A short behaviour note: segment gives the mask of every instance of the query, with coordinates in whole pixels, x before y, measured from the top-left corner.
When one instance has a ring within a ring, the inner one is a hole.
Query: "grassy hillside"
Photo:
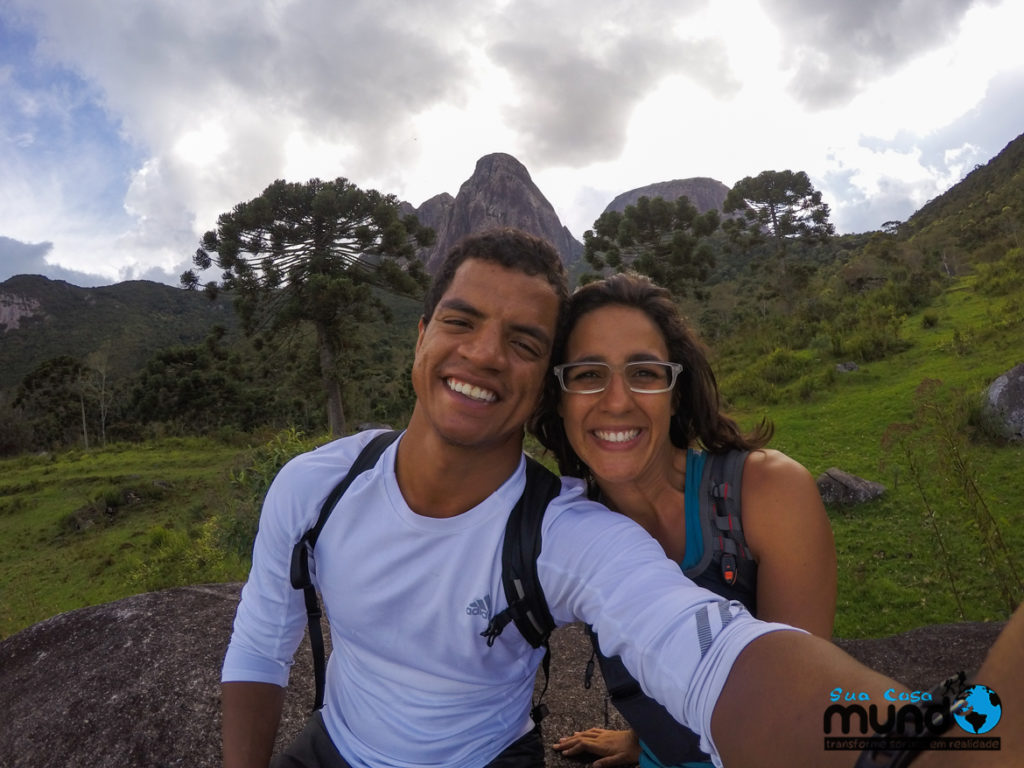
[[[172,541],[201,544],[202,525],[218,511],[238,503],[229,483],[229,472],[241,448],[200,439],[177,439],[87,452],[73,451],[58,455],[29,455],[0,462],[0,629],[0,638],[59,612],[196,579],[240,578],[245,570],[240,560],[222,556],[189,565],[183,556],[164,580],[153,569],[166,559]]]
[[[839,559],[839,598],[836,631],[841,636],[871,636],[962,617],[954,593],[959,590],[964,619],[975,620],[1005,618],[1007,612],[992,556],[982,544],[975,514],[980,501],[965,492],[964,485],[973,480],[1004,538],[1017,574],[1024,573],[1024,445],[1002,445],[988,440],[972,426],[981,392],[993,379],[1024,360],[1024,315],[1017,299],[994,300],[975,291],[972,277],[957,282],[928,308],[903,320],[901,332],[910,349],[881,361],[862,364],[856,372],[828,376],[836,361],[827,355],[804,351],[811,374],[835,383],[811,394],[808,400],[783,398],[772,406],[745,407],[742,420],[750,425],[766,415],[777,425],[773,446],[802,461],[815,476],[834,466],[888,486],[884,498],[863,506],[830,510]],[[909,434],[910,457],[896,445],[886,449],[886,435],[898,424],[917,424],[917,431]],[[942,381],[934,392],[918,392],[925,379]],[[932,402],[941,424],[929,425],[925,417]],[[965,462],[959,470],[949,466],[955,447]],[[918,463],[923,492],[916,485],[910,459]],[[929,521],[928,510],[934,510],[935,527]],[[955,445],[946,445],[944,435],[951,435]]]

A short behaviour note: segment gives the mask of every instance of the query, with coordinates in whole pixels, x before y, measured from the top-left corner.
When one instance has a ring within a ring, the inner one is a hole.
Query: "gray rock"
[[[1003,435],[1011,440],[1017,441],[1024,440],[1024,362],[995,379],[986,392],[985,401],[985,410],[998,424]]]
[[[704,177],[695,177],[651,184],[622,193],[612,200],[605,209],[605,212],[614,211],[623,212],[628,205],[636,204],[641,197],[655,198],[660,197],[671,202],[685,195],[701,214],[711,210],[721,211],[730,188],[718,180]]]
[[[0,642],[0,768],[31,768],[58,764],[64,768],[101,768],[111,766],[212,768],[221,765],[219,671],[230,633],[241,584],[215,584],[171,589],[68,612],[39,623]],[[545,722],[545,736],[568,733],[604,722],[604,685],[598,672],[589,691],[581,685],[590,646],[580,626],[559,629],[552,638],[552,678],[545,700],[553,712]],[[302,730],[312,705],[313,677],[308,639],[304,639],[296,655],[277,741],[278,750]],[[549,746],[549,765],[575,764],[557,757]],[[610,725],[623,728],[623,720],[612,709]]]
[[[27,629],[0,642],[0,767],[15,768],[59,765],[63,768],[102,768],[109,766],[214,768],[220,764],[219,669],[229,635],[240,588],[237,583],[176,588],[64,613]],[[923,691],[951,671],[977,668],[1001,624],[954,624],[920,628],[891,638],[836,641],[852,655]],[[552,637],[552,679],[545,699],[552,712],[544,722],[545,744],[574,731],[605,724],[605,692],[598,672],[589,691],[581,683],[591,648],[579,624],[557,630]],[[297,654],[277,744],[286,743],[303,727],[312,702],[312,675],[308,642],[304,641]],[[548,747],[548,766],[580,765],[577,761],[561,757]],[[609,704],[608,725],[623,728],[623,721]]]
[[[859,370],[858,366],[855,362],[850,361],[841,363],[836,364],[835,368],[837,372],[844,373],[852,372]]]
[[[827,504],[858,504],[867,502],[882,496],[886,490],[885,486],[879,483],[861,478],[834,467],[829,469],[817,478],[816,483],[823,500]]]

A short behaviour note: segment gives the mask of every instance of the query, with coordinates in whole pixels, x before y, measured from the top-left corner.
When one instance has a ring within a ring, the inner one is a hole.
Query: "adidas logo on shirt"
[[[475,616],[479,615],[486,619],[490,619],[491,609],[491,602],[489,594],[483,597],[473,600],[466,608],[467,615]]]

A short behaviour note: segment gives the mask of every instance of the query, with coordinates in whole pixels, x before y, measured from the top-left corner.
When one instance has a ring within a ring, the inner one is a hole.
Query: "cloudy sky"
[[[347,177],[358,185],[388,191],[417,206],[439,192],[456,193],[483,154],[506,151],[521,160],[563,221],[579,239],[615,195],[647,183],[705,175],[729,184],[767,169],[805,170],[826,196],[839,232],[862,232],[905,218],[1024,131],[1024,1],[1008,0],[441,0],[0,0],[0,280],[19,273],[39,273],[87,286],[143,277],[176,284],[203,232],[236,203],[257,196],[272,180]]]

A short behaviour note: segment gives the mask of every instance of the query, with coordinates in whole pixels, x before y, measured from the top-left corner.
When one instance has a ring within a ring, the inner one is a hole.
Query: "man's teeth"
[[[621,443],[629,441],[638,436],[640,431],[639,429],[630,429],[632,430],[614,431],[595,431],[595,435],[600,439],[608,442]]]
[[[496,394],[488,390],[453,379],[448,379],[447,383],[450,389],[456,392],[475,400],[482,402],[493,402],[496,398]]]

